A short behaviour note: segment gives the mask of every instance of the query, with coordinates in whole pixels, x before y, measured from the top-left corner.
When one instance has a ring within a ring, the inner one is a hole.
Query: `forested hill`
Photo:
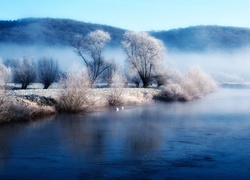
[[[28,18],[12,21],[0,21],[0,43],[11,43],[23,45],[43,44],[48,45],[53,45],[68,46],[72,38],[77,34],[82,34],[84,35],[94,30],[101,29],[110,33],[112,39],[109,45],[115,46],[120,45],[123,34],[126,30],[110,26],[88,23],[73,20],[65,19],[41,18]],[[192,27],[182,28],[165,31],[154,31],[149,33],[163,41],[168,49],[173,50],[188,51],[192,51],[219,50],[228,50],[235,49],[247,46],[250,46],[250,29],[235,27],[211,26],[194,26]]]
[[[92,31],[100,29],[106,31],[110,33],[112,39],[110,44],[115,45],[122,40],[122,34],[126,31],[122,29],[109,26],[89,23],[66,19],[41,18],[24,18],[26,19],[21,19],[13,21],[0,21],[0,43],[11,43],[23,45],[41,44],[50,45],[59,45],[66,46],[70,45],[70,42],[75,35],[78,34],[86,35],[88,33]]]
[[[250,29],[246,28],[235,27],[213,26],[194,26],[192,27],[175,29],[167,31],[153,32],[151,34],[160,39],[170,48],[185,51],[194,51],[215,50],[226,50],[235,49],[243,47],[250,46]]]

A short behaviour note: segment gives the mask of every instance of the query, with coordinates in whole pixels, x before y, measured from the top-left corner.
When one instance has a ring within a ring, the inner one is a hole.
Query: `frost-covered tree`
[[[165,49],[163,43],[159,40],[153,37],[146,33],[142,32],[126,32],[124,35],[124,40],[122,43],[125,52],[127,56],[128,62],[132,65],[132,69],[136,71],[138,74],[142,82],[144,88],[145,87],[149,87],[151,83],[153,72],[158,68],[159,68],[165,58],[164,57]]]
[[[35,81],[36,77],[36,68],[35,64],[32,60],[32,59],[25,57],[22,58],[18,60],[16,60],[14,64],[12,64],[13,77],[13,81],[16,83],[20,83],[22,89],[26,89],[28,85]]]
[[[59,71],[58,62],[51,58],[47,58],[45,57],[38,60],[38,77],[40,82],[44,85],[44,89],[46,89],[54,82],[55,82],[58,77]]]
[[[110,34],[106,32],[101,30],[97,30],[92,32],[91,32],[84,37],[80,35],[77,35],[74,39],[72,43],[72,45],[75,49],[77,54],[82,58],[86,67],[87,68],[91,83],[91,85],[93,85],[99,76],[106,70],[110,67],[110,64],[106,62],[106,61],[103,55],[103,50],[106,43],[110,40]]]

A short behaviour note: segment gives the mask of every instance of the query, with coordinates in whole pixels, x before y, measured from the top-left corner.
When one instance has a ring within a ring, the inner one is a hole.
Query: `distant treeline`
[[[121,42],[123,33],[124,34],[125,30],[109,26],[89,23],[66,19],[41,18],[24,18],[26,19],[21,19],[13,21],[0,21],[0,43],[11,43],[23,45],[43,44],[48,45],[65,46],[69,46],[72,39],[75,35],[80,34],[84,36],[92,31],[100,29],[110,33],[112,40],[109,45],[116,45]]]
[[[34,44],[56,46],[70,46],[71,39],[77,34],[85,35],[92,31],[99,29],[110,33],[111,39],[109,46],[119,46],[123,35],[126,30],[110,26],[82,22],[73,20],[65,19],[41,18],[27,18],[11,21],[0,21],[0,43],[10,43],[22,45],[32,45]],[[194,26],[192,27],[182,28],[165,31],[155,31],[149,32],[151,35],[163,41],[166,47],[171,50],[190,51],[220,50],[230,50],[250,46],[250,29],[246,28],[234,27],[212,26]]]
[[[162,40],[168,48],[184,51],[194,51],[217,50],[227,50],[240,48],[250,46],[250,29],[246,28],[235,27],[213,26],[194,26],[192,27],[175,29],[167,31],[151,32],[151,34],[157,38]]]

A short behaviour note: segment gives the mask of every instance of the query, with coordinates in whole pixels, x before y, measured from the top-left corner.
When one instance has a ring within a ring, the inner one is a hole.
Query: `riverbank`
[[[37,118],[59,113],[57,108],[60,96],[63,90],[57,88],[53,89],[45,89],[31,88],[33,89],[21,90],[6,90],[5,95],[6,102],[5,110],[1,110],[3,115],[0,118],[0,122],[18,121],[22,121],[33,120]],[[146,89],[144,88],[124,88],[119,92],[121,93],[119,97],[120,105],[140,104],[144,104],[153,102],[153,98],[158,95],[160,91],[159,89],[151,88]],[[96,88],[94,89],[89,89],[87,93],[88,93],[89,106],[88,110],[90,111],[99,108],[110,106],[110,97],[115,93],[114,89],[110,88]]]

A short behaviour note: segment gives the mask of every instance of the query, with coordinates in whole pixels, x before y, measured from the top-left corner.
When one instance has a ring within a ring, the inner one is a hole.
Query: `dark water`
[[[135,106],[129,106],[117,112],[114,108],[102,110],[84,115],[61,115],[29,123],[4,125],[0,127],[0,179],[129,179],[249,179],[250,175],[250,89],[229,89],[223,88],[203,99],[185,103],[157,103],[149,105]]]

